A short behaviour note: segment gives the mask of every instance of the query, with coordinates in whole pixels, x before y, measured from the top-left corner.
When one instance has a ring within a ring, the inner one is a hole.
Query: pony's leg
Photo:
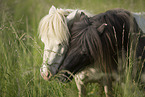
[[[105,84],[104,89],[106,97],[109,97],[108,92],[108,86],[106,85]]]
[[[106,97],[112,97],[112,87],[105,85],[104,88],[104,90]]]
[[[108,80],[105,80],[104,86],[104,90],[106,97],[112,97],[112,80],[110,79],[106,79]]]
[[[79,91],[79,97],[86,97],[87,95],[86,89],[84,85],[79,85],[78,89]]]
[[[78,75],[76,77],[75,75],[75,80],[79,93],[79,97],[85,97],[87,95],[85,85],[81,79],[80,79]]]

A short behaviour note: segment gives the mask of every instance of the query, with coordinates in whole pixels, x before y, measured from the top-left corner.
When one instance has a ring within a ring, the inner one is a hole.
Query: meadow
[[[78,91],[74,80],[71,82],[66,84],[59,82],[55,79],[52,81],[44,81],[40,74],[40,68],[42,63],[43,53],[44,44],[43,44],[38,36],[38,28],[39,22],[44,15],[48,14],[49,8],[53,5],[60,8],[83,9],[95,14],[111,9],[116,8],[123,8],[133,12],[141,12],[145,11],[145,0],[0,0],[0,97],[78,97]],[[122,90],[121,85],[116,84],[114,88],[115,97],[141,97],[145,96],[144,92],[139,89],[135,83],[129,84],[132,82],[129,80],[127,80]],[[99,92],[99,88],[98,84],[89,84],[87,87],[88,97],[100,97]]]

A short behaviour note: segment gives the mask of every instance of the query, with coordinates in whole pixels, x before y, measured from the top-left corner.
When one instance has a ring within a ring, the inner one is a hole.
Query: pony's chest
[[[86,68],[82,71],[77,74],[76,77],[78,79],[81,81],[83,81],[83,83],[95,82],[99,82],[99,83],[105,79],[108,78],[112,78],[116,81],[119,81],[120,79],[120,78],[116,72],[109,73],[105,73],[100,70],[99,68],[95,67],[88,67]]]

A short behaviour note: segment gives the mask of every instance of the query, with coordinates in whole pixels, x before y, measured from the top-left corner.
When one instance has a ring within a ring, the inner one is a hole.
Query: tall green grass
[[[39,22],[42,17],[48,13],[50,7],[53,5],[60,8],[72,8],[77,9],[75,8],[83,9],[87,10],[93,13],[98,13],[103,12],[109,9],[116,8],[123,8],[127,9],[131,11],[145,11],[145,0],[127,0],[129,1],[123,0],[0,0],[0,57],[0,97],[77,97],[77,88],[75,84],[74,80],[70,83],[64,84],[59,82],[55,80],[51,81],[44,81],[41,77],[39,71],[42,62],[43,50],[44,45],[38,37],[38,32],[37,30]],[[125,88],[123,92],[120,85],[116,85],[114,90],[116,97],[123,97],[121,96],[130,97],[139,97],[138,94],[143,95],[138,89],[136,85],[130,85],[134,88],[135,87],[134,93],[129,89],[130,87],[129,81],[124,84]],[[89,97],[100,97],[98,93],[99,89],[98,84],[89,84],[87,88],[88,94]]]

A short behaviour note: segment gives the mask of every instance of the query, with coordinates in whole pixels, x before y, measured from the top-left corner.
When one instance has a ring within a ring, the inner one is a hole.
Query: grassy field
[[[70,83],[64,84],[54,80],[49,82],[42,79],[39,71],[41,66],[43,53],[43,49],[44,45],[38,37],[38,25],[40,20],[44,15],[48,14],[49,8],[53,5],[60,8],[84,9],[96,14],[114,8],[122,8],[126,9],[130,11],[139,12],[145,11],[145,0],[0,0],[0,97],[77,97],[77,88],[75,84],[74,80]],[[114,89],[115,97],[143,97],[143,92],[139,90],[135,84],[128,84],[131,82],[127,80],[122,90],[120,85],[115,85]],[[100,97],[99,93],[98,95],[99,88],[97,84],[89,84],[87,88],[88,94],[89,97]],[[130,89],[131,86],[134,90]]]

